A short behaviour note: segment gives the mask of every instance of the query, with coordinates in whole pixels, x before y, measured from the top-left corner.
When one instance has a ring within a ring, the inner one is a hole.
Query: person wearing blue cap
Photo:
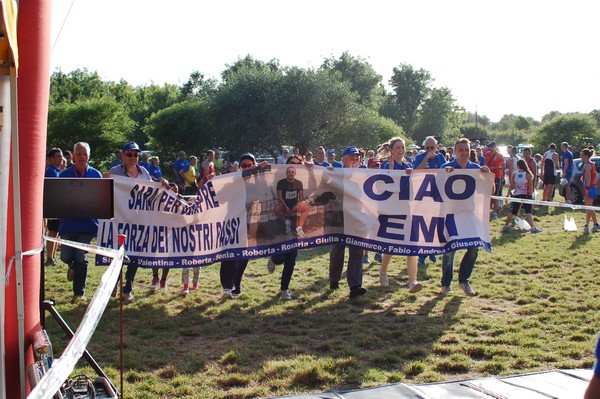
[[[220,280],[223,290],[224,295],[229,295],[233,299],[238,298],[241,294],[241,281],[249,260],[247,259],[222,261],[220,265]],[[264,161],[257,165],[254,155],[248,152],[240,155],[239,166],[243,176],[256,171],[258,167],[264,167],[268,165],[268,162]]]
[[[335,168],[339,168],[344,167],[343,164],[335,159],[336,154],[334,149],[328,149],[327,152],[327,162],[332,166]]]
[[[367,291],[362,286],[362,263],[363,249],[354,247],[348,247],[349,255],[347,269],[347,281],[350,288],[350,298],[352,298],[364,295]],[[330,268],[329,272],[330,284],[330,289],[334,290],[339,288],[339,283],[343,270],[343,266],[346,246],[341,244],[333,244],[330,253]],[[354,146],[349,146],[343,151],[342,162],[344,168],[358,168],[360,165],[360,151]]]
[[[129,142],[123,146],[122,150],[123,154],[124,162],[123,164],[112,167],[108,172],[104,174],[104,177],[121,176],[151,181],[153,181],[149,173],[144,167],[140,166],[138,162],[141,151],[140,148],[136,142]],[[123,289],[124,299],[125,303],[132,303],[135,299],[132,293],[134,280],[138,267],[137,265],[129,264],[127,267],[125,278],[125,285]],[[162,178],[160,180],[164,188],[169,189],[169,183],[166,179]]]

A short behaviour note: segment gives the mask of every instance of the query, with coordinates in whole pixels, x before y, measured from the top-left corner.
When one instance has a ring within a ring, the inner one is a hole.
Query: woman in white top
[[[534,189],[534,176],[528,167],[527,163],[520,158],[516,163],[517,170],[510,176],[510,191],[513,197],[519,199],[527,199],[531,200]],[[532,215],[532,204],[516,202],[512,202],[511,212],[507,217],[502,231],[510,231],[515,229],[509,224],[519,213],[521,206],[525,209],[527,221],[531,227],[531,233],[538,233],[542,230],[534,226],[534,221]]]

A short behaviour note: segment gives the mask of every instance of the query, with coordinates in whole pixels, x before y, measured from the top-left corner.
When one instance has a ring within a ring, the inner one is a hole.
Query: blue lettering
[[[423,181],[416,195],[415,200],[421,201],[425,197],[430,197],[436,202],[443,202],[439,191],[436,184],[435,175],[428,174],[424,176]]]
[[[404,234],[396,234],[388,230],[404,230],[404,223],[393,222],[392,220],[397,220],[404,221],[407,219],[407,215],[379,215],[378,221],[379,219],[380,226],[377,234],[379,237],[398,240],[404,240],[405,236]]]
[[[422,233],[425,242],[433,242],[435,233],[437,232],[438,239],[441,244],[447,242],[446,237],[444,234],[444,226],[451,237],[458,235],[454,214],[447,214],[446,218],[442,217],[432,217],[428,227],[423,216],[414,215],[412,218],[410,241],[415,242],[420,242],[420,233]]]
[[[444,190],[448,198],[454,200],[462,200],[466,199],[470,197],[474,194],[476,188],[476,184],[475,180],[472,176],[468,175],[452,175],[447,178]],[[457,181],[463,181],[465,185],[463,193],[458,193],[454,192],[454,183]]]

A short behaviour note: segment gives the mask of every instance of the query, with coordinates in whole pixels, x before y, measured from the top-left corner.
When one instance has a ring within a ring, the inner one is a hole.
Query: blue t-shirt
[[[81,233],[85,232],[93,234],[97,234],[98,224],[99,224],[97,219],[82,219],[60,218],[59,231],[60,234],[69,233]],[[75,168],[75,164],[60,173],[60,178],[102,178],[102,174],[97,170],[89,165],[82,176]]]
[[[594,366],[594,373],[596,376],[596,377],[600,378],[600,337],[596,345],[596,349],[595,353],[596,359]]]
[[[143,167],[147,169],[148,170],[149,170],[150,164],[151,163],[146,163],[142,161],[139,161],[138,164]]]
[[[343,168],[343,164],[341,162],[334,160],[333,164],[331,165],[335,168]]]
[[[572,175],[573,167],[573,155],[571,151],[568,150],[563,153],[561,163],[561,168],[564,168],[564,163],[565,159],[569,159],[569,164],[564,177],[569,181],[570,181]]]
[[[322,162],[324,163],[319,163],[319,162],[315,160],[314,163],[314,165],[324,167],[332,166],[331,165],[329,162],[325,161]]]
[[[444,156],[437,151],[435,157],[431,158],[432,159],[427,160],[427,164],[425,166],[426,169],[430,168],[433,169],[440,169],[441,165],[447,162]],[[415,169],[422,163],[428,152],[424,152],[419,154],[415,158],[415,160],[413,165]]]
[[[452,167],[456,169],[463,169],[458,163],[456,158],[454,158],[449,162],[447,162],[441,165],[441,168],[450,167]],[[479,169],[482,167],[476,163],[469,161],[468,161],[466,169]]]
[[[61,170],[53,165],[49,165],[45,172],[44,178],[45,177],[59,177]]]
[[[478,162],[480,166],[484,166],[485,164],[485,157],[482,155],[478,157]]]
[[[179,172],[185,167],[187,171],[187,166],[189,166],[189,162],[188,160],[184,160],[178,159],[174,162],[173,167],[178,172]]]
[[[161,178],[162,178],[162,172],[160,166],[155,166],[151,164],[150,163],[147,169],[149,173],[151,176],[152,177],[157,180]]]
[[[404,170],[409,168],[413,168],[411,164],[406,162],[403,160],[401,164],[394,160],[394,165],[393,169],[396,170]],[[388,161],[386,161],[381,167],[380,169],[390,169],[390,166]]]

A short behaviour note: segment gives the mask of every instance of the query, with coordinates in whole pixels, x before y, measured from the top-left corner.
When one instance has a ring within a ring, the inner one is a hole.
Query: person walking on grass
[[[534,180],[534,175],[530,170],[525,160],[519,159],[516,163],[517,170],[510,175],[510,183],[509,190],[514,198],[533,200]],[[541,230],[535,226],[532,214],[533,205],[528,203],[520,204],[522,203],[514,201],[512,205],[510,214],[506,218],[503,231],[511,231],[515,229],[509,224],[514,218],[518,216],[521,206],[525,209],[527,221],[531,227],[531,233],[535,234],[541,232]]]
[[[68,267],[67,276],[67,280],[73,282],[73,295],[72,302],[76,303],[80,302],[87,303],[87,299],[85,296],[88,266],[87,251],[75,248],[68,245],[63,245],[61,251],[61,259]],[[73,241],[85,244],[89,244],[97,234],[98,227],[99,223],[97,219],[81,219],[61,218],[58,230],[63,239]],[[89,144],[84,142],[79,142],[74,145],[73,154],[75,164],[60,173],[60,178],[102,178],[102,174],[97,170],[89,165],[90,153],[91,152]]]
[[[382,159],[386,160],[380,168],[385,169],[404,170],[408,174],[412,173],[413,168],[411,164],[405,161],[404,156],[406,151],[404,138],[395,137],[382,145],[379,151],[378,156]],[[407,256],[408,288],[410,293],[416,293],[422,290],[422,284],[417,279],[417,256]],[[390,254],[384,254],[382,260],[379,272],[380,285],[384,287],[389,286],[387,270],[392,257]],[[425,159],[423,162],[427,162]]]
[[[595,163],[590,161],[590,158],[594,155],[594,151],[593,147],[589,147],[586,149],[582,150],[580,155],[583,162],[582,175],[581,177],[584,190],[584,203],[588,206],[592,206],[594,201],[597,197],[597,186],[598,178]],[[600,230],[600,226],[597,221],[596,212],[593,210],[586,210],[584,232],[589,232],[589,224],[591,220],[594,224],[591,230],[596,231]]]
[[[451,161],[442,165],[442,167],[447,173],[451,173],[456,169],[479,169],[484,173],[489,173],[490,169],[486,166],[480,167],[477,163],[469,162],[469,147],[470,141],[466,138],[461,138],[455,144],[454,150],[455,158]],[[475,296],[476,292],[472,288],[469,281],[477,259],[479,247],[467,248],[467,250],[461,261],[459,272],[459,287],[464,291],[467,296]],[[453,278],[454,258],[456,251],[450,251],[443,254],[442,266],[441,295],[445,296],[453,292],[451,288],[451,282]]]
[[[553,143],[551,143],[547,152],[543,154],[543,159],[541,165],[541,174],[543,181],[544,185],[542,201],[549,201],[552,199],[554,191],[554,187],[556,179],[556,171],[559,167],[559,157],[556,151],[556,145]]]

